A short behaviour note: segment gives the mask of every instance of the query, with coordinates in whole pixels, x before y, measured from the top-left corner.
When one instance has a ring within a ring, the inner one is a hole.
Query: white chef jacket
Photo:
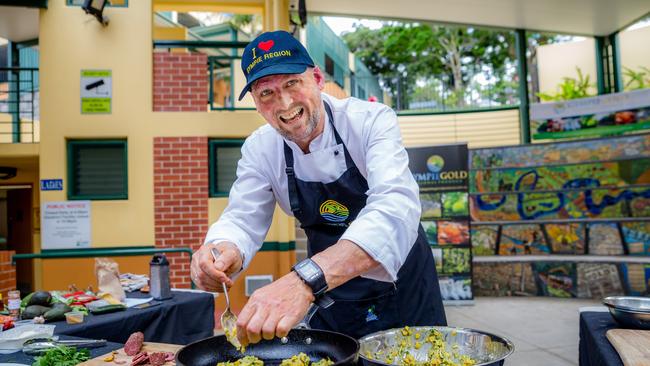
[[[381,265],[363,275],[367,278],[388,282],[396,280],[398,271],[404,262],[416,239],[421,210],[418,187],[408,167],[408,156],[401,142],[401,136],[394,111],[383,104],[363,101],[355,98],[338,99],[322,92],[323,101],[330,104],[335,126],[352,159],[368,183],[367,203],[341,237],[357,244]],[[230,191],[228,205],[222,215],[209,229],[205,242],[229,241],[235,244],[244,256],[244,269],[249,265],[254,255],[260,248],[271,224],[276,201],[286,214],[293,216],[290,206],[283,143],[287,142],[293,152],[296,177],[301,180],[327,183],[337,180],[347,169],[344,153],[333,154],[335,150],[343,151],[336,143],[334,133],[326,113],[323,133],[312,141],[307,155],[293,142],[286,140],[268,124],[257,129],[245,141],[242,147],[242,157],[237,166],[237,178]]]

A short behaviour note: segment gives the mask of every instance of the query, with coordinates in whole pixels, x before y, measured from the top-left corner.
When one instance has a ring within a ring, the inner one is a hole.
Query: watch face
[[[315,277],[318,276],[319,272],[318,268],[314,265],[314,263],[310,261],[306,261],[300,266],[300,270],[305,277],[310,278],[310,279]]]

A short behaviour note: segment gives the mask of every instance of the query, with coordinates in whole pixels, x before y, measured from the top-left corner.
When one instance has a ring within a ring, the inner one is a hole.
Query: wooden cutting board
[[[607,338],[617,351],[625,366],[650,366],[650,331],[646,330],[620,329],[609,329],[606,334]]]
[[[115,355],[114,361],[128,361],[125,363],[120,365],[114,362],[106,362],[102,359],[112,354],[109,353],[79,364],[78,366],[129,366],[133,356],[126,355],[123,348],[120,348]],[[175,354],[179,349],[183,347],[182,345],[167,344],[163,343],[144,342],[142,350],[150,353],[153,352],[171,352]],[[165,363],[165,366],[174,366],[177,364],[173,361]]]

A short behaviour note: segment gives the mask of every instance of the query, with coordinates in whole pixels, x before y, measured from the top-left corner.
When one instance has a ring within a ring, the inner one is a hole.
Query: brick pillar
[[[207,137],[155,137],[154,142],[154,192],[155,222],[155,239],[156,247],[179,247],[197,249],[202,243],[208,228],[208,148]],[[167,255],[170,262],[170,279],[173,287],[190,287],[189,266],[188,256],[184,254],[171,254]]]
[[[13,251],[0,251],[0,290],[3,299],[6,303],[7,295],[8,291],[16,289],[16,267],[11,264],[11,257],[16,253]]]
[[[190,111],[207,112],[209,79],[207,65],[207,55],[198,53],[177,53],[155,52],[153,68],[153,111]]]

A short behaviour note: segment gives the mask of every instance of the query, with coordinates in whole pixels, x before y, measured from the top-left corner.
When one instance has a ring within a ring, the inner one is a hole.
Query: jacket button
[[[338,149],[337,151],[336,149],[334,152],[334,155],[338,155],[339,153]]]

